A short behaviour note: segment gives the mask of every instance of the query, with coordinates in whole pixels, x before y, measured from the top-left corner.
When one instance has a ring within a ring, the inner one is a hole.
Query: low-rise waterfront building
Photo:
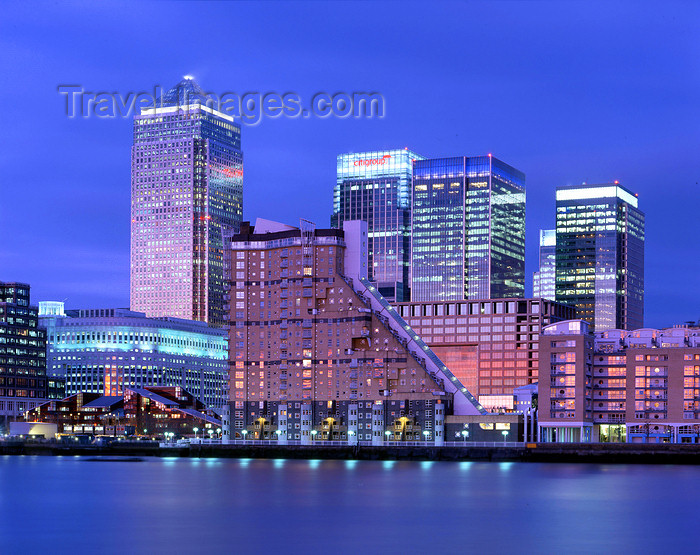
[[[25,411],[45,402],[47,395],[46,360],[46,334],[38,325],[38,309],[30,304],[30,285],[22,283],[0,282],[0,432],[6,432],[10,422],[21,418]]]
[[[477,398],[480,404],[489,410],[513,410],[513,389],[538,382],[540,329],[548,324],[575,318],[575,308],[545,299],[504,298],[454,302],[424,302],[396,303],[395,308],[402,317],[450,370]]]
[[[544,328],[540,344],[539,423],[540,440],[547,442],[644,442],[700,443],[700,328],[684,326],[663,329],[613,330],[591,333],[588,322],[576,320],[553,324]]]
[[[221,420],[190,393],[179,387],[146,387],[144,388],[126,388],[122,396],[105,396],[98,393],[78,393],[61,400],[54,400],[28,411],[26,415],[26,422],[42,422],[56,424],[58,434],[106,436],[129,436],[166,437],[165,432],[180,436],[194,436],[199,430],[204,436],[206,428],[220,430]]]
[[[147,318],[144,313],[119,308],[66,310],[54,303],[40,303],[40,325],[46,329],[48,344],[48,374],[65,379],[65,396],[80,393],[96,393],[108,396],[122,396],[127,388],[178,386],[189,391],[207,406],[220,408],[225,404],[228,393],[228,348],[226,331],[210,327],[206,323],[167,317]]]

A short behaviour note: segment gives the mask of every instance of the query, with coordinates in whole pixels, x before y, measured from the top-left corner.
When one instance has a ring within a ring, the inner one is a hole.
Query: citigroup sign
[[[391,155],[387,154],[380,158],[360,159],[354,160],[353,165],[356,167],[379,166],[384,165],[391,159]]]
[[[406,149],[393,149],[342,154],[337,157],[337,178],[342,179],[372,179],[376,177],[393,176],[400,174],[410,175],[412,167],[412,159],[417,156]]]

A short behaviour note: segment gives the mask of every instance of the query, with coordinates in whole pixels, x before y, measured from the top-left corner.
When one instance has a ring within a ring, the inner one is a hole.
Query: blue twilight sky
[[[403,3],[397,2],[279,3],[13,3],[4,5],[0,25],[0,58],[2,121],[0,151],[0,280],[19,280],[31,283],[33,300],[66,300],[69,307],[129,306],[129,228],[131,119],[68,119],[56,86],[73,83],[91,91],[131,92],[171,86],[188,73],[211,92],[294,91],[307,98],[318,92],[378,91],[386,97],[385,119],[276,119],[243,129],[245,218],[265,217],[295,224],[301,216],[329,226],[337,153],[407,146],[426,156],[475,155],[491,153],[527,174],[527,294],[536,265],[538,228],[553,226],[555,186],[616,180],[636,192],[647,217],[646,268],[646,324],[653,327],[700,319],[700,258],[698,250],[700,192],[700,3],[582,2]]]

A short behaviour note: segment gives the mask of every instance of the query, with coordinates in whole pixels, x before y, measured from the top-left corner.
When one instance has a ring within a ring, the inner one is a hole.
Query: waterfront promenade
[[[491,445],[454,445],[439,447],[416,443],[410,446],[332,445],[274,445],[247,444],[225,445],[210,443],[165,446],[154,441],[117,442],[104,446],[74,444],[54,442],[14,441],[2,441],[0,445],[0,455],[126,457],[140,457],[149,456],[195,458],[235,458],[373,460],[490,461],[588,463],[700,464],[700,444],[578,444],[566,443]]]

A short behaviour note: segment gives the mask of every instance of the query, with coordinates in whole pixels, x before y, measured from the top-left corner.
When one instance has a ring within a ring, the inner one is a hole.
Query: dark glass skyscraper
[[[45,402],[47,395],[46,360],[46,332],[38,327],[38,309],[30,304],[30,288],[28,284],[0,282],[0,433],[6,433],[9,421],[14,421],[23,416],[25,412]]]
[[[412,274],[411,301],[440,301],[516,297],[524,297],[525,223],[525,177],[523,173],[489,155],[477,157],[456,157],[415,161],[413,171],[412,245]]]
[[[409,300],[410,276],[410,230],[412,161],[424,158],[407,149],[342,154],[337,157],[337,181],[334,191],[334,212],[331,218],[331,227],[341,229],[344,221],[361,220],[368,222],[368,245],[369,267],[368,277],[387,300],[400,302]]]
[[[556,248],[556,230],[540,230],[539,251],[539,270],[533,274],[533,297],[538,297],[555,300],[555,270]]]
[[[149,317],[167,316],[204,321],[214,326],[224,326],[223,235],[228,230],[238,233],[242,216],[242,161],[240,127],[231,117],[207,105],[207,98],[202,90],[189,76],[165,94],[157,106],[143,110],[134,120],[134,144],[132,148],[131,257],[131,309],[145,313]]]
[[[562,187],[556,190],[556,300],[574,306],[578,317],[591,323],[596,331],[615,329],[633,330],[643,327],[644,313],[644,251],[645,217],[639,209],[637,195],[616,183]]]

